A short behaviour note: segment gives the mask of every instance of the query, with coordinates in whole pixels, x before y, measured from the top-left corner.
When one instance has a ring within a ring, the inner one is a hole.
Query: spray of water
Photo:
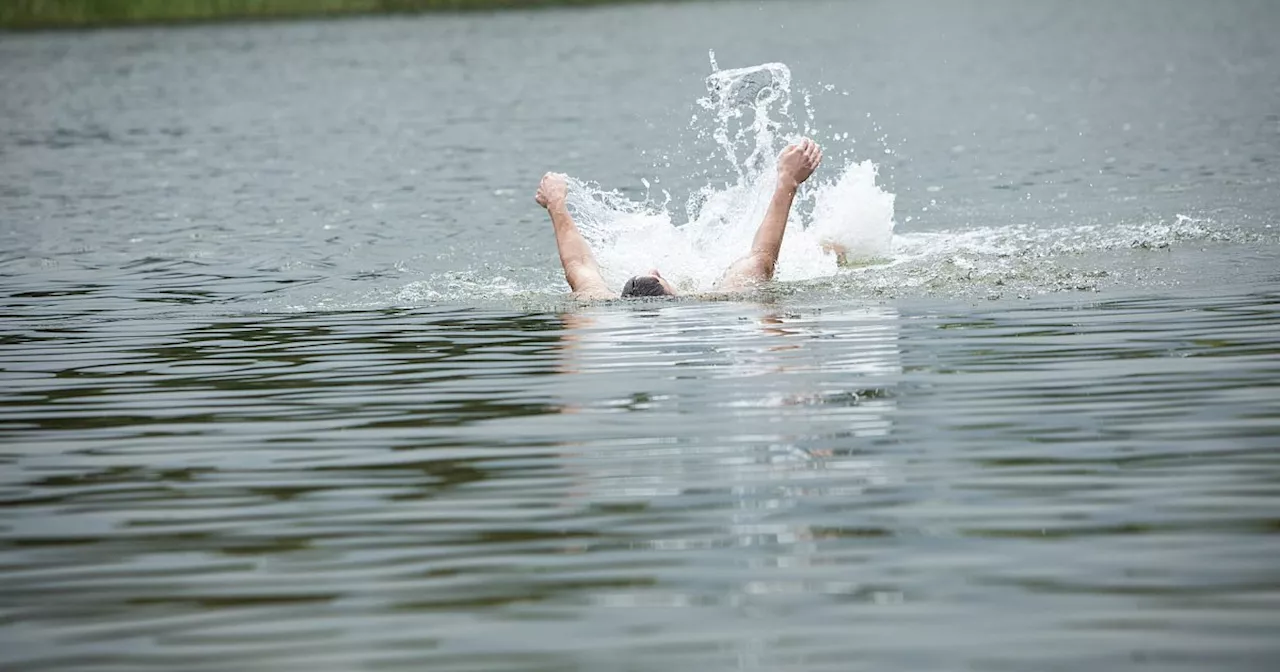
[[[592,245],[607,281],[618,286],[632,275],[656,268],[684,291],[709,291],[727,266],[746,253],[776,186],[776,157],[781,148],[803,135],[792,116],[791,73],[785,64],[775,63],[720,71],[712,53],[712,73],[706,80],[708,94],[696,102],[706,112],[695,116],[694,133],[715,143],[719,159],[731,170],[731,182],[703,185],[693,193],[686,205],[683,222],[676,223],[668,203],[636,202],[590,183],[570,178],[569,205],[584,236]],[[837,256],[823,247],[830,242],[846,248],[846,262],[857,263],[889,256],[894,222],[894,195],[876,186],[877,166],[869,161],[839,163],[829,154],[824,166],[799,192],[780,255],[776,276],[780,280],[803,280],[833,275],[837,270]]]
[[[1027,224],[894,233],[894,195],[876,186],[877,165],[840,156],[839,143],[849,152],[849,133],[824,134],[829,143],[823,167],[800,191],[783,244],[776,278],[783,281],[806,281],[788,286],[806,297],[892,297],[918,295],[996,298],[1029,297],[1057,291],[1096,291],[1112,285],[1148,286],[1163,280],[1148,272],[1150,257],[1187,244],[1277,245],[1277,235],[1179,215],[1174,220],[1107,221],[1061,225]],[[713,56],[706,92],[691,123],[692,136],[711,150],[703,174],[687,179],[707,182],[694,188],[682,211],[674,212],[669,194],[662,203],[634,201],[598,185],[570,179],[569,205],[614,288],[631,276],[657,267],[687,293],[710,290],[725,268],[747,251],[775,186],[775,159],[782,146],[802,135],[815,135],[812,97],[802,91],[799,119],[792,119],[791,72],[778,62],[731,70],[718,69]],[[407,283],[375,287],[359,295],[334,291],[332,287],[307,285],[290,294],[271,294],[269,309],[308,310],[332,310],[460,301],[468,303],[521,301],[536,305],[564,299],[564,283],[558,268],[542,263],[522,273],[503,265],[480,265],[464,270],[431,273]],[[838,268],[836,256],[823,249],[827,241],[847,248],[846,268]],[[711,165],[725,177],[711,179]]]

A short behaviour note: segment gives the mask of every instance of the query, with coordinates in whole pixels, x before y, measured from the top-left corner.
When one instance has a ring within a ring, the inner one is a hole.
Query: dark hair
[[[666,296],[667,292],[660,281],[657,277],[644,275],[646,276],[635,276],[628,280],[623,287],[621,293],[621,297],[645,297]]]

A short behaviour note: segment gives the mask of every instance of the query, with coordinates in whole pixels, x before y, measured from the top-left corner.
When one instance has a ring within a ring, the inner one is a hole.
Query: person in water
[[[820,146],[806,138],[785,148],[778,157],[778,182],[766,214],[754,237],[750,251],[746,255],[729,266],[714,288],[718,292],[740,292],[772,279],[787,224],[788,216],[799,185],[806,181],[818,167],[822,159]],[[625,297],[676,296],[678,291],[655,269],[633,277],[626,282],[619,295],[606,285],[591,249],[578,230],[566,206],[566,179],[563,174],[547,173],[542,179],[535,197],[537,203],[547,209],[551,219],[565,276],[575,298],[594,300]]]

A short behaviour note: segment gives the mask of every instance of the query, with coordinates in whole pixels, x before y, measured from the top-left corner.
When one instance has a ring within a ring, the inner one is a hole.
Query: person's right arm
[[[584,299],[609,299],[618,298],[617,294],[608,289],[589,246],[578,230],[568,210],[566,203],[567,187],[564,174],[546,173],[542,179],[535,197],[536,202],[546,208],[552,221],[559,254],[566,279],[576,297]]]
[[[717,286],[718,291],[739,291],[769,280],[773,277],[790,210],[799,186],[811,176],[821,162],[822,156],[820,147],[810,139],[805,138],[800,142],[786,147],[780,155],[778,162],[778,183],[763,221],[757,231],[748,255],[738,260],[728,268]]]

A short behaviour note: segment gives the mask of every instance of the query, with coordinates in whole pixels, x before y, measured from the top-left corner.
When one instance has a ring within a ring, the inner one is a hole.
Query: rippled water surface
[[[921,2],[713,2],[450,16],[0,35],[0,669],[25,670],[922,670],[1276,669],[1280,655],[1280,87],[1279,12],[1271,2]],[[785,61],[796,101],[779,134],[810,130],[828,149],[827,169],[871,159],[896,203],[893,248],[886,258],[814,279],[782,283],[741,300],[578,305],[566,299],[549,227],[530,195],[543,170],[560,169],[681,217],[689,195],[728,174],[696,119],[710,48],[723,68]]]

